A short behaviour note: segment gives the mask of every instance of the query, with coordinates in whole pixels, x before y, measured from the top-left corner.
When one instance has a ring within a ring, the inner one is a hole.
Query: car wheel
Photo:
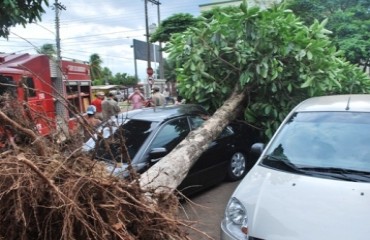
[[[243,178],[247,171],[247,159],[245,154],[241,152],[237,152],[232,155],[228,164],[228,166],[227,179],[230,181],[235,181],[239,180]]]

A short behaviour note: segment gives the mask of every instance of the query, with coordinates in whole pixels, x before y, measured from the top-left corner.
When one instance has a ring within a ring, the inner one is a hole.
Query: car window
[[[196,129],[202,125],[205,121],[205,117],[203,116],[192,116],[188,119],[190,119],[190,122],[192,130]],[[226,126],[220,134],[218,138],[223,138],[231,135],[235,133],[234,132],[231,126]]]
[[[220,134],[218,138],[222,138],[233,135],[234,131],[233,131],[232,127],[228,126],[227,127],[226,126]]]
[[[201,126],[204,122],[205,121],[202,117],[198,116],[192,116],[188,119],[190,119],[190,122],[192,130],[196,129]]]
[[[187,118],[181,118],[173,120],[172,120],[168,122],[163,126],[155,137],[151,145],[151,148],[165,147],[168,150],[166,151],[170,151],[174,148],[187,136],[190,131],[190,129]]]
[[[156,122],[137,120],[131,120],[129,121],[123,125],[123,129],[122,133],[125,139],[125,143],[131,158],[134,158],[137,153],[146,140],[153,129],[157,124]]]
[[[272,143],[271,147],[268,149],[267,154],[279,157],[283,157],[295,165],[302,167],[310,167],[337,168],[370,172],[370,113],[338,112],[312,112],[308,113],[297,113],[285,124]]]
[[[140,120],[128,120],[125,124],[121,125],[115,132],[113,136],[108,138],[107,141],[110,147],[111,154],[107,151],[105,142],[103,141],[100,142],[97,154],[98,157],[107,160],[113,160],[111,155],[113,155],[115,161],[125,161],[121,155],[122,151],[121,147],[122,146],[121,140],[124,139],[126,148],[131,159],[133,159],[136,155],[150,134],[153,130],[158,124],[157,122],[146,121]]]

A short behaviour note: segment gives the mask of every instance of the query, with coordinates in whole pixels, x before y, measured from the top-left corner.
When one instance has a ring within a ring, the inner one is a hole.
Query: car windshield
[[[113,160],[121,162],[127,162],[127,159],[122,155],[122,151],[121,146],[123,146],[120,140],[124,140],[124,143],[128,152],[130,159],[134,158],[138,152],[140,148],[147,139],[150,134],[155,128],[158,124],[158,122],[154,122],[141,120],[128,120],[116,130],[113,136],[107,139],[112,153],[111,155],[105,148],[105,143],[101,142],[98,150],[97,157],[103,160],[107,160],[111,161]]]
[[[370,113],[354,112],[302,112],[294,114],[284,126],[276,137],[267,151],[262,163],[268,166],[291,172],[297,172],[310,174],[313,172],[330,175],[332,173],[359,175],[365,176],[369,182],[370,170]],[[283,164],[277,164],[278,161]]]

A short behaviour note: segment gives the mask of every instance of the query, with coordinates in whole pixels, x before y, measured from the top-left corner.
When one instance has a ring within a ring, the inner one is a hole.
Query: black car
[[[202,106],[191,104],[183,104],[157,108],[144,108],[126,112],[119,114],[115,120],[107,123],[97,131],[103,132],[104,139],[99,140],[96,150],[96,159],[108,162],[108,170],[120,177],[124,177],[128,176],[127,165],[128,167],[127,159],[131,159],[131,163],[134,169],[139,173],[146,171],[149,167],[156,163],[178,145],[188,134],[192,130],[197,128],[202,125],[208,116],[207,112]],[[210,186],[222,182],[225,178],[231,181],[235,181],[243,178],[246,173],[255,163],[255,159],[252,160],[249,156],[250,147],[254,143],[258,141],[258,133],[244,123],[233,122],[224,129],[217,139],[210,143],[208,148],[200,157],[190,170],[187,176],[178,188],[183,193],[187,195],[194,193]],[[95,141],[91,139],[84,144],[84,149],[91,152],[95,147]],[[121,147],[124,141],[127,151],[123,151]],[[129,158],[125,157],[125,152],[128,152]],[[123,162],[121,164],[109,164],[109,163]]]

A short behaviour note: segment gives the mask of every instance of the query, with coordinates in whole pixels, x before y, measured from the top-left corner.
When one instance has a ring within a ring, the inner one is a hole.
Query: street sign
[[[147,71],[148,76],[152,76],[154,72],[153,68],[149,67],[148,66]]]

